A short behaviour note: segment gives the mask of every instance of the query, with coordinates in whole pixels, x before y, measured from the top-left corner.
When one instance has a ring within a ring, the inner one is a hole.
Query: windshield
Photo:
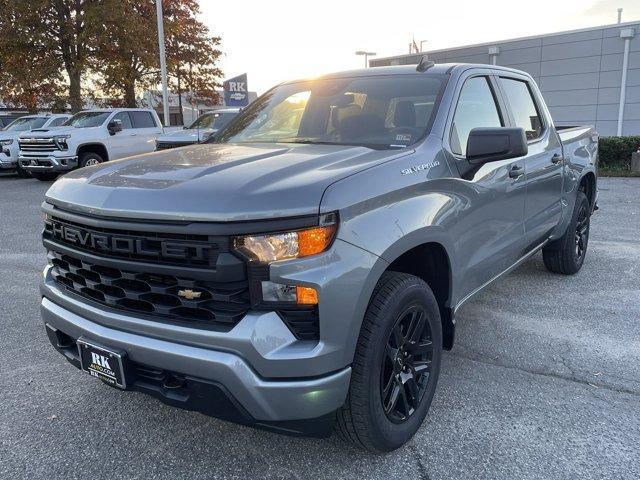
[[[111,113],[112,112],[106,111],[90,111],[88,112],[80,112],[74,115],[63,124],[65,126],[71,126],[79,128],[94,127],[100,126],[104,123]]]
[[[204,114],[199,117],[191,124],[186,128],[191,129],[220,129],[227,125],[237,114],[233,112],[212,112]]]
[[[46,118],[38,117],[22,117],[15,120],[4,129],[7,131],[26,131],[37,128],[41,127],[46,122]]]
[[[413,144],[425,135],[430,127],[440,92],[446,81],[443,75],[414,74],[410,75],[378,76],[351,78],[329,78],[281,85],[267,92],[246,109],[215,141],[222,142],[311,143],[367,146],[371,148],[399,148]]]

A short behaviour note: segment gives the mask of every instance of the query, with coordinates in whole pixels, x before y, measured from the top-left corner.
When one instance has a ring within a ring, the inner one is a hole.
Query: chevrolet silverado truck
[[[222,130],[231,120],[237,116],[241,109],[229,107],[230,108],[221,108],[214,111],[204,113],[189,125],[179,130],[172,131],[160,136],[156,140],[156,150],[161,150],[180,147],[204,142],[208,140],[215,134]]]
[[[91,166],[65,175],[51,186],[43,203],[44,223],[43,241],[50,262],[43,273],[41,311],[50,343],[73,365],[115,388],[145,392],[171,405],[283,433],[328,436],[335,427],[344,438],[365,449],[378,452],[394,450],[410,440],[424,420],[434,396],[444,350],[452,349],[458,309],[484,287],[540,250],[548,270],[567,275],[578,273],[586,257],[591,215],[596,206],[597,134],[588,126],[557,130],[533,78],[520,71],[496,66],[421,62],[418,66],[395,66],[353,71],[281,84],[259,98],[229,124],[214,142]]]
[[[78,112],[64,123],[62,128],[51,129],[45,128],[23,133],[18,139],[19,149],[19,167],[40,181],[50,181],[55,179],[61,174],[71,170],[112,160],[154,151],[156,137],[164,132],[156,112],[152,109],[132,109],[118,108],[90,110]]]
[[[0,131],[0,173],[16,172],[20,177],[26,177],[27,173],[20,167],[18,160],[19,153],[18,138],[22,133],[36,129],[45,128],[49,129],[59,126],[69,119],[72,115],[64,114],[50,114],[46,115],[28,115],[20,117],[16,119]]]

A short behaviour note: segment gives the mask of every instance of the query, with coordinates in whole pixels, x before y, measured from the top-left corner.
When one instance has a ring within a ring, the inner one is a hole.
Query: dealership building
[[[526,71],[536,80],[557,125],[593,124],[601,135],[640,135],[640,21],[636,21],[563,32],[430,51],[369,60],[370,67],[383,66],[417,64],[423,56],[437,63],[476,63],[502,65]]]

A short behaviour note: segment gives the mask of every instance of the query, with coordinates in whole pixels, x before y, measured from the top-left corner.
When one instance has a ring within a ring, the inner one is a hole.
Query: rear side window
[[[155,122],[151,113],[149,112],[137,111],[133,111],[135,112],[130,112],[132,119],[133,124],[133,128],[155,128],[156,126]]]
[[[461,155],[465,154],[470,131],[475,128],[480,127],[499,127],[503,126],[496,102],[488,81],[487,77],[473,77],[465,82],[461,91],[456,108],[453,122],[451,130],[450,143],[453,153]]]
[[[515,126],[520,127],[524,129],[528,140],[533,140],[541,136],[543,130],[543,126],[539,112],[534,101],[529,87],[525,81],[501,77],[500,80],[514,117]]]

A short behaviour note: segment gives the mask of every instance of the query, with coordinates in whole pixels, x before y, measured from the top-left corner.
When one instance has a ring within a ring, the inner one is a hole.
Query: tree
[[[143,88],[148,88],[159,83],[160,79],[155,0],[100,0],[102,14],[100,28],[95,30],[93,43],[97,45],[93,62],[93,69],[101,74],[100,85],[104,92],[115,97],[123,97],[125,106],[136,107],[136,94]],[[217,80],[222,74],[215,64],[221,53],[216,47],[221,42],[219,37],[211,36],[207,27],[195,17],[201,12],[196,0],[163,0],[163,7],[168,71],[176,82],[171,82],[181,94],[182,85],[187,85],[195,96],[216,99],[215,86],[219,85]]]
[[[136,92],[139,87],[155,84],[159,81],[158,50],[155,17],[155,2],[148,0],[102,0],[100,3],[101,19],[93,33],[94,38],[93,43],[97,45],[92,62],[93,70],[100,74],[99,85],[105,94],[122,98],[122,103],[114,99],[111,103],[120,103],[128,107],[136,107]]]
[[[215,89],[221,85],[218,80],[222,77],[222,71],[215,65],[222,53],[217,47],[221,44],[221,38],[210,34],[208,27],[198,20],[196,15],[201,14],[197,0],[164,0],[163,5],[165,12],[165,26],[167,46],[167,57],[168,69],[171,76],[171,84],[178,95],[182,115],[182,93],[184,84],[189,94],[189,101],[194,103],[203,100],[217,105],[219,96]]]
[[[50,45],[43,36],[40,24],[40,17],[47,7],[43,1],[25,2],[17,2],[13,0],[0,0],[0,9],[3,13],[0,17],[0,59],[2,71],[0,78],[0,96],[7,106],[14,108],[26,108],[30,111],[36,111],[41,104],[57,105],[64,90],[59,64],[55,56],[51,56]]]
[[[81,89],[83,75],[86,71],[88,61],[91,54],[92,46],[89,42],[89,30],[87,17],[94,21],[98,20],[100,13],[97,2],[90,0],[38,0],[44,4],[41,18],[43,43],[51,46],[53,52],[61,61],[69,81],[68,93],[72,112],[83,109],[82,93]]]

